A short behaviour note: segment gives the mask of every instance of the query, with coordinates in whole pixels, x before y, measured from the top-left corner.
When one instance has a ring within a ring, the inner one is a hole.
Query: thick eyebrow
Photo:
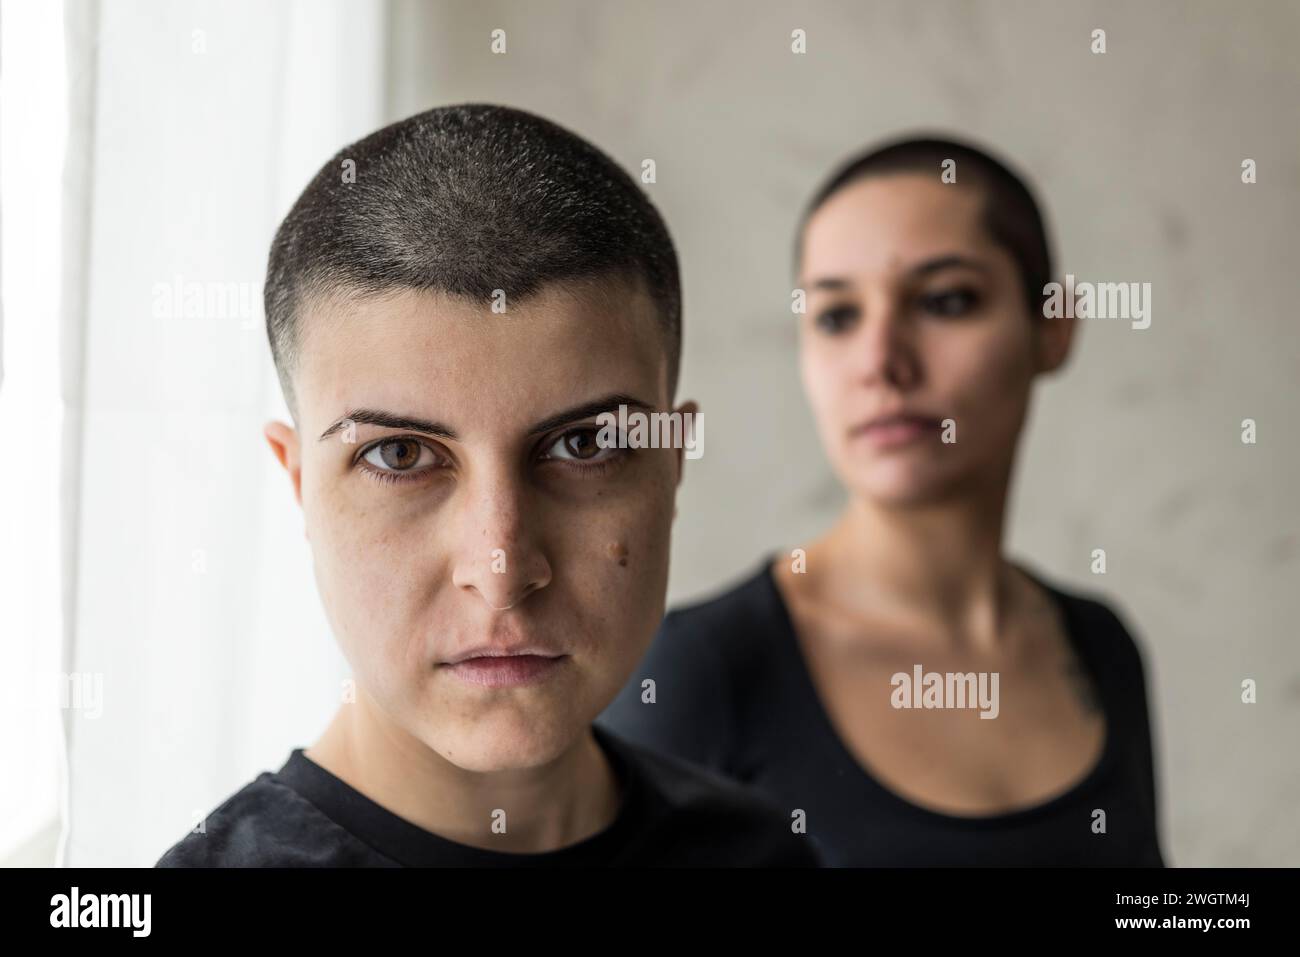
[[[419,432],[455,441],[459,440],[457,433],[446,425],[414,416],[373,409],[357,409],[351,411],[331,425],[319,438],[323,440],[345,427],[349,421],[356,424],[370,424],[398,430]],[[618,407],[623,405],[648,412],[654,410],[651,405],[627,394],[615,393],[565,410],[540,421],[529,428],[527,435],[541,434],[570,423],[592,417],[605,412],[617,411]]]
[[[964,267],[987,273],[989,269],[983,262],[957,254],[950,254],[922,261],[908,270],[908,276],[919,278],[947,268]],[[839,291],[849,288],[852,284],[848,278],[832,277],[817,278],[809,287],[814,290]]]
[[[930,259],[920,263],[909,270],[909,275],[920,277],[943,269],[955,267],[966,267],[982,272],[987,272],[988,268],[983,262],[957,254],[951,254]]]
[[[818,279],[811,284],[811,289],[818,290],[839,291],[847,288],[851,285],[849,281],[845,279],[834,277],[827,277]]]
[[[528,430],[528,435],[537,435],[571,423],[595,416],[605,412],[616,412],[619,406],[627,406],[629,410],[638,409],[647,412],[654,411],[652,406],[632,396],[621,393],[614,393],[599,399],[563,411],[538,422]]]
[[[321,441],[343,428],[350,422],[356,424],[370,424],[393,429],[418,432],[449,439],[455,441],[458,437],[454,430],[443,424],[413,416],[372,409],[363,408],[349,411],[320,435]]]

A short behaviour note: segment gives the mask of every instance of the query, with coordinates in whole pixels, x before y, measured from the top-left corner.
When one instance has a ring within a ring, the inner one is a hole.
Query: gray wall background
[[[711,593],[749,570],[770,549],[793,547],[830,523],[843,500],[821,454],[798,382],[788,256],[797,212],[816,183],[846,155],[880,137],[924,128],[966,135],[997,148],[1030,174],[1047,206],[1061,272],[1089,280],[1152,282],[1152,327],[1133,331],[1126,320],[1084,322],[1071,365],[1040,387],[1022,450],[1009,524],[1009,552],[1069,585],[1102,592],[1131,623],[1146,654],[1152,691],[1165,852],[1172,865],[1299,865],[1300,861],[1300,664],[1295,623],[1300,617],[1300,535],[1296,414],[1300,375],[1296,251],[1300,204],[1300,6],[1289,2],[957,3],[420,2],[395,0],[389,10],[388,106],[392,120],[441,103],[495,101],[539,112],[591,138],[632,171],[655,158],[659,182],[648,188],[674,233],[685,274],[685,347],[680,396],[697,399],[706,415],[707,455],[688,466],[675,534],[670,604]],[[1239,424],[1248,416],[1258,422],[1258,445],[1242,445]],[[1239,164],[1248,156],[1258,163],[1258,184],[1242,185]],[[1109,574],[1090,574],[1091,549],[1106,548]],[[1258,681],[1258,704],[1239,702],[1244,678]],[[489,34],[507,30],[508,53],[490,53]],[[789,52],[794,28],[807,32],[807,54]],[[1089,52],[1095,28],[1107,31],[1107,54]]]

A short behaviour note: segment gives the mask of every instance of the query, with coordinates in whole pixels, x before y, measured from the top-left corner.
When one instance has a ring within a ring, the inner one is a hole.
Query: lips
[[[892,413],[873,418],[852,428],[851,435],[860,435],[878,429],[883,429],[901,426],[911,426],[923,428],[937,428],[941,422],[936,418],[912,413]]]
[[[443,664],[455,665],[474,658],[498,658],[524,656],[532,656],[548,658],[561,657],[562,653],[556,650],[537,645],[517,646],[496,646],[483,646],[460,653],[446,660]]]
[[[889,450],[909,445],[937,433],[940,423],[937,419],[910,413],[893,413],[874,418],[851,429],[849,439],[865,441],[876,450]]]
[[[493,688],[520,686],[542,682],[562,668],[569,659],[569,655],[501,654],[490,654],[466,658],[453,663],[447,663],[442,666],[455,676],[470,684]]]

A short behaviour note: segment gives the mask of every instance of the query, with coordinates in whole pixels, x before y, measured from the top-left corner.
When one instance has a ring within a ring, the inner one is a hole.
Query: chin
[[[426,738],[426,743],[450,762],[468,772],[492,772],[531,768],[546,764],[564,753],[585,730],[582,725],[545,719],[522,713],[512,713],[472,719],[467,723],[435,732]],[[448,719],[448,724],[462,719]]]
[[[956,485],[949,476],[937,474],[934,469],[888,468],[853,476],[847,484],[857,495],[883,507],[913,507],[937,503],[949,498],[956,489]]]

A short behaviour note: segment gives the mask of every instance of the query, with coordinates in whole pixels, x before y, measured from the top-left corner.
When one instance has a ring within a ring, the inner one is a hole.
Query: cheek
[[[977,329],[967,336],[948,336],[935,343],[928,356],[927,371],[938,394],[950,403],[961,430],[989,436],[1017,431],[1023,414],[1032,377],[1030,342],[1024,331],[1010,328],[1009,324]]]
[[[826,440],[834,433],[833,423],[837,422],[838,411],[843,404],[843,399],[851,393],[853,385],[851,374],[846,362],[849,353],[847,349],[828,348],[825,341],[805,335],[800,350],[800,369],[803,387],[819,431]]]
[[[363,670],[376,660],[400,659],[404,652],[397,637],[411,632],[404,624],[411,612],[407,606],[413,593],[412,578],[419,570],[412,558],[419,525],[412,523],[392,523],[382,519],[372,509],[347,500],[344,496],[326,495],[317,500],[311,519],[311,549],[318,592],[340,647],[355,669]],[[364,647],[365,656],[353,654]]]
[[[567,516],[558,523],[552,558],[561,562],[564,576],[574,590],[574,600],[590,610],[593,640],[606,648],[641,644],[642,633],[652,634],[662,614],[666,590],[675,484],[672,480],[672,452],[655,451],[659,459],[636,486],[601,496],[579,516]]]

